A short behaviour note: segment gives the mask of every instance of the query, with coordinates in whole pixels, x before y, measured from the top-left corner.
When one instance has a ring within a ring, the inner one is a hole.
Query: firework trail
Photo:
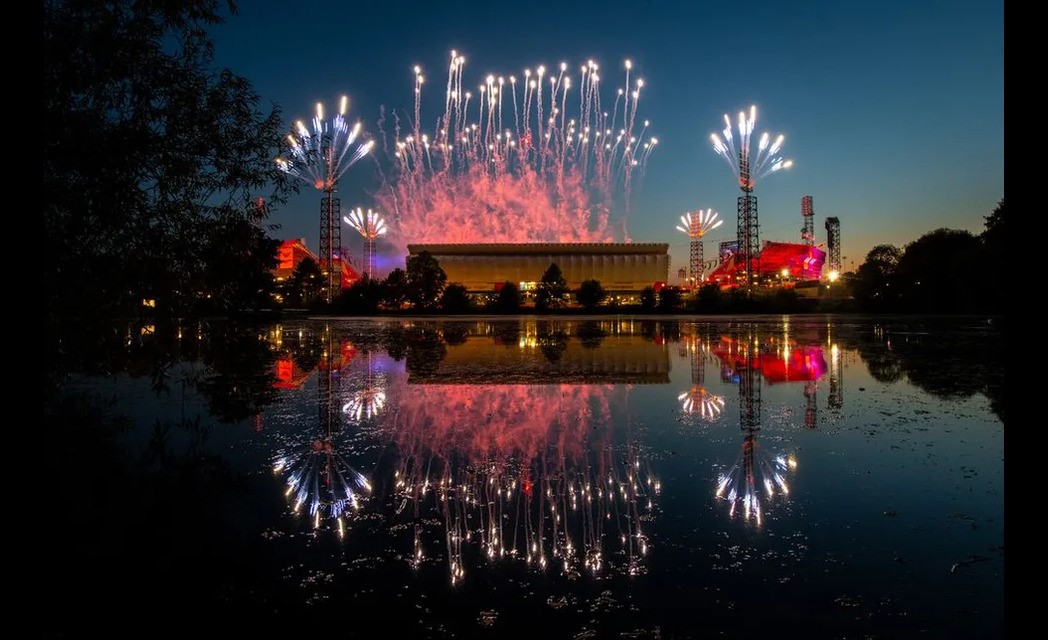
[[[367,154],[373,147],[374,141],[364,142],[361,138],[361,125],[359,121],[351,127],[344,118],[348,107],[348,97],[342,96],[337,114],[329,121],[324,120],[324,111],[322,103],[317,103],[311,130],[300,120],[295,123],[292,133],[287,136],[290,146],[289,157],[276,159],[278,167],[287,173],[300,179],[321,191],[332,191],[342,174]]]
[[[393,167],[375,198],[382,208],[393,213],[392,240],[402,252],[408,242],[605,242],[613,239],[609,223],[614,203],[621,199],[626,218],[634,176],[643,169],[658,140],[646,135],[648,122],[638,130],[635,117],[644,80],[629,86],[630,63],[626,65],[627,84],[610,111],[602,104],[600,67],[591,60],[580,67],[578,76],[568,75],[566,63],[554,74],[543,66],[524,70],[522,77],[488,75],[475,91],[464,88],[465,58],[452,51],[445,90],[444,109],[431,136],[421,130],[421,89],[425,80],[420,68],[415,67],[415,108],[413,120],[404,128],[395,117]]]
[[[756,106],[751,106],[749,116],[740,111],[738,115],[738,147],[736,148],[729,116],[724,114],[725,127],[723,131],[723,138],[715,133],[711,135],[714,150],[726,160],[739,182],[741,188],[748,192],[753,190],[756,180],[775,172],[792,166],[793,162],[782,158],[779,154],[784,141],[784,135],[780,135],[772,142],[768,132],[763,133],[759,140],[756,155],[751,154],[751,138],[755,127],[756,115]]]

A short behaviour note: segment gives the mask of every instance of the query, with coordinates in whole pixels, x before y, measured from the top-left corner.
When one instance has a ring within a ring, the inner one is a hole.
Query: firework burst
[[[698,240],[702,238],[709,232],[723,224],[723,220],[718,220],[718,213],[710,209],[704,211],[700,209],[694,212],[688,212],[681,216],[681,224],[675,228],[694,240]]]
[[[452,50],[445,89],[444,110],[432,135],[420,129],[421,91],[426,78],[416,66],[414,119],[403,132],[398,119],[394,128],[393,169],[375,198],[384,209],[394,213],[394,241],[402,249],[409,238],[420,243],[492,241],[525,242],[602,242],[611,240],[610,218],[614,201],[623,200],[623,229],[633,182],[639,177],[659,140],[647,134],[648,122],[636,117],[644,81],[630,78],[632,63],[625,62],[625,85],[619,88],[610,109],[601,98],[601,67],[590,59],[572,76],[565,62],[550,72],[543,66],[524,70],[522,76],[488,75],[475,90],[464,86],[465,58]]]
[[[301,119],[295,123],[292,133],[288,135],[290,149],[288,158],[278,158],[276,162],[283,171],[302,180],[320,191],[333,191],[338,180],[346,170],[366,155],[373,148],[374,141],[364,142],[361,138],[362,127],[359,121],[351,127],[344,118],[348,107],[348,97],[342,96],[337,114],[329,121],[324,120],[324,109],[322,103],[317,103],[311,131]]]
[[[738,115],[738,147],[736,148],[729,116],[724,114],[725,127],[723,131],[723,138],[715,133],[711,135],[714,150],[726,160],[736,176],[742,189],[748,192],[753,190],[756,180],[775,172],[792,166],[793,162],[782,158],[779,154],[784,141],[784,135],[779,134],[773,142],[767,131],[760,136],[756,154],[751,153],[751,138],[755,127],[756,115],[756,107],[752,105],[748,116],[740,111]]]
[[[359,206],[356,210],[352,210],[348,216],[344,216],[343,220],[363,237],[365,241],[367,254],[366,259],[368,277],[374,277],[375,244],[378,237],[386,235],[388,231],[388,227],[385,221],[379,213],[368,209],[365,214]]]

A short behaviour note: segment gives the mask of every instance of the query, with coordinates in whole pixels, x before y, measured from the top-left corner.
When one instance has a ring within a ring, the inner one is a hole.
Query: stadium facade
[[[586,279],[598,280],[609,293],[621,295],[637,294],[647,287],[661,288],[667,281],[669,272],[668,243],[470,243],[466,244],[408,244],[409,257],[427,252],[437,260],[447,275],[447,281],[463,284],[470,293],[477,294],[495,292],[506,282],[513,282],[526,291],[534,287],[551,264],[558,264],[569,288],[575,289]]]

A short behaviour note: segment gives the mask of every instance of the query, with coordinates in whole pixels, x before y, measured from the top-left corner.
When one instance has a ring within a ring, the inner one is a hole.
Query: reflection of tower
[[[825,227],[827,231],[828,267],[831,274],[831,279],[835,279],[836,275],[841,273],[842,267],[841,258],[840,235],[840,223],[838,217],[827,217],[825,223]]]
[[[817,428],[817,393],[818,385],[816,379],[811,379],[805,382],[804,393],[806,402],[805,407],[805,426],[809,428]]]
[[[318,369],[318,424],[322,433],[329,437],[341,431],[340,417],[337,407],[336,399],[339,375],[341,349],[338,341],[333,338],[329,326],[325,324],[321,335],[323,346],[322,356]]]
[[[711,394],[705,387],[704,374],[709,345],[703,344],[698,336],[694,334],[682,335],[681,348],[681,355],[686,355],[690,358],[692,387],[677,397],[683,409],[687,414],[697,415],[706,420],[715,420],[721,413],[725,404],[723,397]]]
[[[742,346],[742,369],[739,373],[740,427],[745,431],[755,431],[760,429],[761,423],[761,388],[762,384],[761,369],[761,352],[755,336],[750,334]]]
[[[842,353],[837,344],[831,345],[831,355],[829,377],[829,389],[828,407],[836,413],[843,407]]]
[[[814,235],[814,216],[813,199],[811,195],[804,195],[801,201],[801,208],[803,223],[801,234],[802,241],[809,246],[814,245],[815,236]]]
[[[332,338],[329,328],[325,326],[321,334],[322,354],[318,368],[318,429],[305,440],[289,446],[278,453],[274,465],[274,472],[285,474],[286,490],[285,495],[291,500],[293,513],[300,514],[303,507],[307,508],[314,528],[320,528],[322,520],[326,518],[332,521],[340,537],[344,536],[345,526],[344,517],[349,509],[359,508],[359,494],[370,492],[371,486],[365,476],[350,465],[339,450],[338,438],[341,427],[335,399],[338,387],[339,372],[343,364],[344,354],[341,344]]]

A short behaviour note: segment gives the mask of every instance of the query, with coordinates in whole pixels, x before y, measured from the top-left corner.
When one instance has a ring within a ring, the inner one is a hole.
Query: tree
[[[493,310],[504,313],[517,313],[520,309],[521,302],[518,284],[510,282],[506,282],[501,285],[491,306]]]
[[[1004,222],[1005,214],[1005,201],[1002,197],[992,213],[985,220],[985,229],[980,237],[983,252],[981,272],[983,279],[986,306],[989,311],[1003,312],[1008,288],[995,285],[1000,271],[1008,261],[1009,256]]]
[[[682,303],[682,294],[680,289],[676,287],[672,287],[666,286],[659,293],[659,301],[658,305],[660,310],[667,311],[672,311],[678,309]]]
[[[407,296],[415,308],[421,310],[430,310],[435,307],[443,291],[448,277],[435,258],[427,252],[423,251],[419,255],[409,257],[407,261],[407,275],[408,289]]]
[[[599,281],[592,279],[587,279],[582,282],[579,288],[576,292],[576,301],[588,310],[592,310],[601,304],[605,299],[607,294]]]
[[[248,81],[227,69],[215,70],[210,31],[224,20],[219,0],[189,0],[177,3],[154,2],[54,0],[44,3],[43,107],[39,117],[43,124],[43,220],[50,258],[43,263],[47,316],[55,324],[90,313],[105,317],[140,314],[142,299],[156,299],[156,314],[187,314],[206,294],[228,296],[227,307],[248,305],[252,300],[242,286],[270,268],[270,255],[262,225],[273,206],[282,203],[293,187],[272,160],[280,153],[285,130],[277,108],[266,109]],[[216,249],[234,238],[236,246],[218,269],[212,269]]]
[[[465,286],[459,283],[451,283],[445,288],[440,300],[440,305],[442,310],[449,313],[461,313],[468,312],[472,306],[471,300],[468,294]]]
[[[390,272],[383,283],[383,303],[389,308],[395,310],[399,310],[407,299],[408,285],[407,276],[404,270],[397,268]]]
[[[981,293],[972,285],[981,266],[978,261],[981,255],[982,246],[979,240],[968,231],[942,228],[926,234],[906,247],[896,269],[896,280],[901,303],[906,310],[938,313],[975,311],[981,302]]]
[[[884,309],[891,308],[894,304],[898,287],[893,288],[896,272],[903,251],[889,243],[876,246],[868,252],[865,262],[859,267],[852,285],[855,298],[860,304],[872,309]]]
[[[714,283],[710,283],[702,286],[699,290],[696,297],[696,310],[702,312],[714,312],[720,310],[724,303],[723,296],[719,285]]]
[[[654,310],[656,306],[657,296],[653,286],[648,286],[643,289],[640,295],[640,303],[643,310],[648,311]]]
[[[372,279],[366,275],[352,284],[348,289],[344,290],[336,301],[335,306],[339,311],[356,314],[373,314],[377,313],[379,305],[382,300],[383,292],[381,281]]]
[[[542,310],[553,308],[558,308],[563,304],[565,296],[569,293],[567,285],[560,268],[556,263],[551,263],[541,278],[537,288],[536,297],[536,308]]]
[[[284,297],[286,305],[293,308],[308,307],[316,301],[323,285],[323,276],[318,264],[315,260],[308,256],[300,261],[286,282]]]

